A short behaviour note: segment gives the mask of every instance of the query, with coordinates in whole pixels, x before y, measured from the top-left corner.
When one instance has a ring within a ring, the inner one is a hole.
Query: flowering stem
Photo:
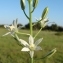
[[[26,13],[24,9],[23,11],[24,13],[27,18],[29,19],[29,18]]]
[[[17,34],[15,34],[15,38],[19,41],[19,36],[18,38]]]
[[[30,28],[30,33],[32,36],[32,18],[31,7],[31,1],[29,1],[29,16]]]
[[[36,35],[35,34],[34,40],[38,34],[39,34],[42,29],[42,26]]]
[[[31,34],[25,33],[15,32],[18,34],[29,35]]]
[[[33,63],[33,58],[31,58],[31,63]]]

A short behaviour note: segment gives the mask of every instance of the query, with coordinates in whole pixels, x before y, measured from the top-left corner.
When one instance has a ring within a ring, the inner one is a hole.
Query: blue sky
[[[22,23],[23,25],[28,23],[28,20],[25,16],[22,10],[21,9],[20,4],[20,0],[0,0],[0,24],[11,24],[13,20],[16,20],[14,19],[18,18],[18,23]],[[35,21],[35,17],[39,19],[41,15],[44,8],[48,6],[49,8],[49,12],[47,16],[49,18],[49,22],[54,22],[59,25],[62,26],[63,26],[63,6],[62,8],[63,4],[63,0],[39,0],[38,6],[37,7],[33,13],[33,23]],[[28,4],[26,1],[26,12],[28,15]]]

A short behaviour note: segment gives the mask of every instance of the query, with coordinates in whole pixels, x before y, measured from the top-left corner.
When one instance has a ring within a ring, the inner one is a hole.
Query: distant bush
[[[59,26],[58,27],[58,31],[62,32],[63,31],[63,27]]]
[[[48,30],[61,32],[63,31],[63,27],[57,25],[57,24],[53,24],[50,26],[47,25],[43,30]]]
[[[58,24],[51,24],[53,25],[49,26],[48,25],[43,28],[43,30],[48,30],[53,31],[62,32],[63,31],[63,27],[61,26],[56,25]],[[23,27],[20,29],[30,29],[30,24],[28,23],[27,25],[26,23],[24,27],[21,26],[24,26],[20,23],[16,26],[19,27],[19,26]],[[34,31],[35,30],[39,30],[40,28],[40,26],[38,22],[37,24],[33,26]],[[4,27],[3,23],[1,26],[0,24],[0,28],[4,28]],[[36,22],[32,23],[32,24],[36,24],[34,23]]]
[[[1,26],[0,24],[0,28],[4,28],[4,27],[3,23]]]
[[[30,24],[29,23],[25,25],[26,30],[27,29],[30,29]]]

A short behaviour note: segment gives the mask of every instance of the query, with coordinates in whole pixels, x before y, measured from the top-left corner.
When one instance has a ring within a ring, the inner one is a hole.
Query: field
[[[34,60],[35,58],[34,63],[63,63],[63,32],[59,32],[45,31],[41,31],[41,33],[37,36],[35,40],[39,39],[39,38],[43,37],[43,41],[39,44],[41,46],[43,50],[41,51],[36,51],[34,55]],[[6,33],[7,32],[9,32],[5,29],[0,28],[0,63],[30,63],[30,57],[28,53],[29,52],[21,52],[21,50],[23,46],[19,45],[21,44],[13,38],[9,35],[8,35],[4,37],[1,36]],[[51,50],[55,48],[57,48],[57,52],[50,58],[48,59],[43,59],[45,60],[42,59],[38,59],[41,58]],[[26,40],[27,41],[28,41],[28,37],[23,35],[18,35],[19,37]],[[28,30],[20,30],[20,32],[30,33],[29,32]],[[37,32],[38,31],[34,31],[34,36]]]

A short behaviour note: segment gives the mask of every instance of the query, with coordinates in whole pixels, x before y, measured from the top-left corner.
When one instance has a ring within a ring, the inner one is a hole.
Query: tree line
[[[46,30],[57,31],[63,31],[63,27],[61,26],[56,25],[58,24],[52,24],[50,25],[51,26],[47,25],[41,30]],[[41,28],[38,22],[37,24],[33,26],[34,31],[35,30],[39,30]],[[29,23],[25,25],[25,27],[26,29],[30,29],[29,24]],[[33,22],[33,24],[34,24],[34,23]]]
[[[61,26],[56,25],[58,24],[52,24],[50,25],[51,26],[47,25],[41,30],[45,30],[56,31],[61,31],[59,32],[63,31],[63,27]],[[23,26],[20,22],[17,26],[18,28],[20,25],[21,29],[30,29],[30,24],[28,23]],[[37,24],[33,26],[34,31],[35,30],[39,30],[41,28],[38,22]],[[1,26],[0,24],[0,28],[4,28],[4,27],[3,23]],[[33,22],[32,24],[34,24]]]

